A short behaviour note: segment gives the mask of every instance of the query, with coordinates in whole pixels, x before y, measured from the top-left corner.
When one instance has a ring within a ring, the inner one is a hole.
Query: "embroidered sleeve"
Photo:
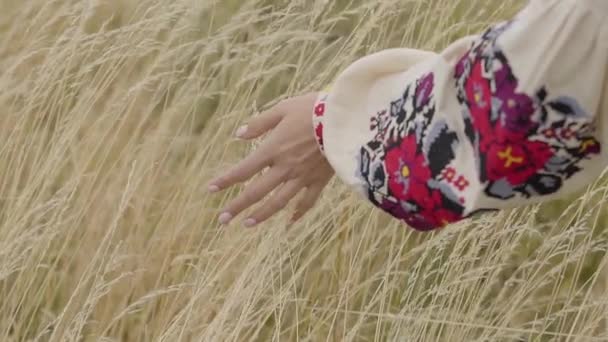
[[[464,219],[480,211],[504,209],[557,198],[579,190],[594,180],[606,166],[606,153],[600,148],[607,130],[604,118],[598,114],[606,83],[608,52],[608,5],[594,0],[535,0],[513,20],[493,26],[482,34],[459,40],[438,55],[404,49],[385,51],[356,61],[338,77],[330,93],[324,94],[315,105],[315,131],[326,156],[340,178],[359,192],[373,204],[417,230],[433,230]]]

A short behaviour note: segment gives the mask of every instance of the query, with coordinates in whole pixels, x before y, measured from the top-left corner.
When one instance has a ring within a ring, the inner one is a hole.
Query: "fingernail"
[[[231,214],[227,212],[223,212],[219,217],[219,223],[223,225],[227,224],[228,223],[232,220],[232,214]]]
[[[254,227],[257,223],[257,221],[256,220],[252,218],[249,218],[245,220],[243,224],[245,225],[243,226],[250,228],[250,227]]]
[[[246,134],[248,127],[247,125],[243,125],[237,129],[236,134],[235,132],[236,137],[241,138]]]
[[[219,186],[215,185],[209,185],[208,187],[208,191],[212,193],[218,192],[220,190]]]

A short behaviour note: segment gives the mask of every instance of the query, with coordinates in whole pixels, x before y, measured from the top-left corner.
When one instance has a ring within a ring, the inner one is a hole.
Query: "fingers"
[[[263,112],[249,121],[246,125],[242,126],[237,130],[236,135],[239,138],[248,140],[256,138],[262,135],[277,126],[283,117],[283,107],[282,103],[280,103]]]
[[[254,151],[244,159],[232,167],[222,175],[216,178],[209,183],[208,190],[211,192],[217,192],[249,179],[264,168],[270,165],[270,154],[268,150],[270,144],[264,144]]]
[[[297,205],[291,220],[292,224],[297,221],[304,216],[304,214],[310,210],[313,207],[320,196],[326,183],[319,183],[307,188]]]
[[[235,217],[248,208],[261,200],[269,193],[283,182],[282,174],[275,168],[271,168],[271,169],[246,187],[243,191],[224,208],[220,216],[219,220],[221,224],[227,224]]]
[[[210,182],[208,188],[209,192],[217,192],[227,188],[233,185],[247,180],[270,164],[270,156],[272,155],[269,150],[273,141],[267,140],[248,156],[230,169],[225,173]],[[244,139],[253,139],[258,137],[275,127],[281,120],[283,116],[282,109],[283,105],[279,103],[251,120],[247,125],[243,126],[237,130],[237,137]]]
[[[247,219],[243,222],[246,227],[253,227],[262,222],[268,219],[275,214],[286,207],[290,200],[297,195],[297,194],[303,187],[298,181],[290,181],[286,183],[257,210]]]

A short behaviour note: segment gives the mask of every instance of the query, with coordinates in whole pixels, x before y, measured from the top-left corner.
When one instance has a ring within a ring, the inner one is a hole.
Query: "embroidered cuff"
[[[323,129],[323,118],[325,113],[326,105],[326,101],[329,94],[327,91],[320,92],[316,102],[315,103],[313,113],[313,122],[314,134],[319,147],[322,153],[324,154]]]

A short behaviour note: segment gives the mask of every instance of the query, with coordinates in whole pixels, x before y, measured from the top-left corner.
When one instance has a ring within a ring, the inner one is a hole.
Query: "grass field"
[[[402,46],[439,50],[455,39],[515,14],[524,1],[472,0],[146,0],[0,0],[0,341],[566,341],[608,341],[608,238],[605,181],[599,182],[574,199],[485,216],[429,235],[412,232],[356,197],[335,180],[313,211],[294,227],[287,227],[288,212],[251,231],[236,224],[221,229],[216,222],[217,210],[234,192],[212,197],[205,192],[209,179],[251,149],[230,137],[235,128],[260,107],[284,97],[323,87],[341,70],[360,56],[386,48]]]

